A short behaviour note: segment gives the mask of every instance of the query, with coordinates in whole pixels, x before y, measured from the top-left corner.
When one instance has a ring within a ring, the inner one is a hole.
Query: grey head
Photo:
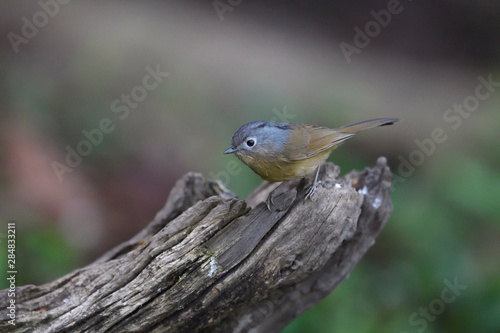
[[[290,124],[286,123],[280,123],[268,121],[254,121],[241,126],[234,134],[232,138],[232,147],[223,152],[226,154],[235,153],[240,159],[242,155],[253,157],[257,156],[262,158],[275,157],[282,153],[288,137],[289,132],[291,128]]]

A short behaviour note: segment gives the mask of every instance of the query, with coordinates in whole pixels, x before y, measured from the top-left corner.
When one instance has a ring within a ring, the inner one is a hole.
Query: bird
[[[264,180],[272,182],[282,182],[305,177],[316,172],[313,184],[307,189],[305,199],[312,199],[317,188],[321,182],[318,178],[320,168],[322,164],[329,156],[332,151],[345,141],[351,138],[358,132],[381,126],[391,125],[398,121],[398,118],[377,118],[358,122],[337,128],[331,128],[304,123],[284,123],[269,121],[253,121],[242,126],[232,135],[231,147],[224,151],[224,154],[234,154],[245,164]],[[279,188],[275,188],[268,196],[266,203],[269,210],[274,203],[273,199],[275,191]]]

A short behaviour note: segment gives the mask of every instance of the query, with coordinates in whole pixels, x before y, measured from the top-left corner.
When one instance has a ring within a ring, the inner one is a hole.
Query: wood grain
[[[204,180],[200,174],[189,173],[177,182],[164,207],[147,227],[130,240],[119,245],[88,266],[77,270],[50,283],[39,286],[28,285],[17,288],[17,318],[15,326],[7,325],[6,311],[0,310],[0,331],[5,332],[249,332],[277,332],[332,291],[345,278],[371,246],[392,212],[390,193],[392,175],[384,158],[379,158],[376,165],[363,171],[354,171],[339,179],[339,167],[326,163],[319,176],[322,182],[313,199],[304,201],[305,189],[312,179],[291,181],[283,185],[275,199],[276,204],[270,212],[263,202],[275,185],[265,182],[246,200],[238,199],[218,182]],[[5,309],[9,301],[6,290],[0,293],[0,309]]]

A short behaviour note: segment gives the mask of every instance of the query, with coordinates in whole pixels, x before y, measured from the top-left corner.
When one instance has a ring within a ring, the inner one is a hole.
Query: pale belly
[[[275,182],[286,181],[307,176],[316,171],[317,167],[327,159],[331,151],[329,150],[318,154],[312,157],[298,161],[290,162],[285,160],[271,161],[262,161],[255,163],[254,159],[248,163],[244,161],[252,170],[265,180]]]

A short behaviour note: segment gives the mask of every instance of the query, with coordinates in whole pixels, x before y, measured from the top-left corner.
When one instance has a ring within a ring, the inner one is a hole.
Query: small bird
[[[319,184],[318,177],[321,164],[328,158],[331,152],[346,140],[352,137],[358,132],[380,126],[390,125],[400,120],[396,118],[378,118],[355,123],[334,129],[303,123],[282,123],[267,121],[254,121],[241,126],[234,134],[232,138],[232,146],[226,150],[224,154],[234,153],[239,159],[263,179],[272,182],[282,182],[298,178],[306,177],[316,171],[314,182],[308,189],[305,198],[311,199]],[[268,196],[266,203],[269,210],[274,203],[273,198],[276,188]]]

